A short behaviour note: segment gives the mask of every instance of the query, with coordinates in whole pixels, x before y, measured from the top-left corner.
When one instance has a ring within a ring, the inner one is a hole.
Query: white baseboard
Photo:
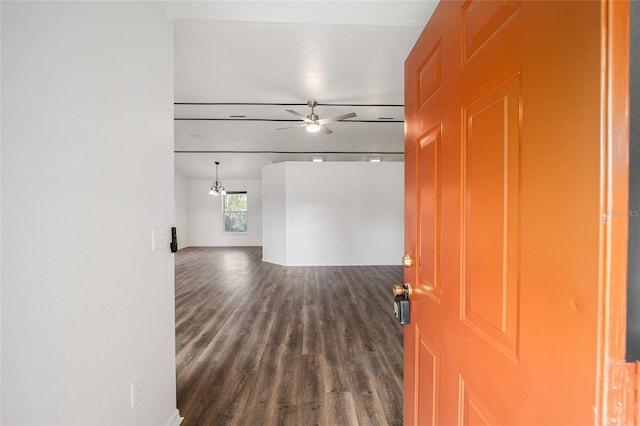
[[[183,419],[180,415],[179,410],[175,409],[171,414],[169,418],[165,424],[165,426],[179,426],[181,423]]]

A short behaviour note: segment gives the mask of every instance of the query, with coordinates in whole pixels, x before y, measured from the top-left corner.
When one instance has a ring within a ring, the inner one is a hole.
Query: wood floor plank
[[[325,405],[326,414],[325,418],[326,424],[330,426],[335,425],[341,425],[358,426],[362,420],[362,424],[369,424],[369,419],[363,419],[359,420],[357,416],[357,412],[351,392],[340,392],[338,393],[331,393],[327,394],[327,401]]]
[[[393,317],[391,285],[403,280],[402,266],[287,267],[261,262],[261,247],[230,247],[226,248],[186,248],[176,253],[176,350],[178,407],[186,425],[402,425],[402,328]]]

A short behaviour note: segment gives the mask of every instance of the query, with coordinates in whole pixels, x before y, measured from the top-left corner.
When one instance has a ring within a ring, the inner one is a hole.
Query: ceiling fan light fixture
[[[281,130],[300,127],[305,127],[306,131],[310,133],[322,132],[328,135],[329,134],[333,133],[333,131],[325,126],[329,123],[341,121],[357,116],[355,112],[320,119],[318,115],[315,112],[315,108],[318,104],[317,101],[309,101],[307,105],[311,108],[311,112],[309,115],[305,116],[293,110],[285,110],[289,113],[304,121],[305,122],[297,126],[283,127],[275,130]]]
[[[315,133],[319,132],[320,128],[320,125],[316,122],[312,122],[314,123],[308,123],[306,127],[306,131],[310,133]]]

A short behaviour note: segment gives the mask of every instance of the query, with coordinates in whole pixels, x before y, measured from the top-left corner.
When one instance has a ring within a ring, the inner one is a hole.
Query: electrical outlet
[[[142,380],[140,377],[133,381],[135,382],[130,384],[130,392],[131,404],[131,408],[135,408],[140,402],[142,398],[143,392]]]

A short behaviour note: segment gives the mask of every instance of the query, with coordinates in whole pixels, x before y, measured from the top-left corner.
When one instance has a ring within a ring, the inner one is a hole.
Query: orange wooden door
[[[411,322],[405,328],[405,425],[590,425],[622,420],[616,370],[622,362],[624,291],[626,216],[626,120],[615,115],[627,99],[623,89],[616,95],[615,88],[625,87],[624,60],[628,14],[626,2],[498,1],[442,1],[405,62],[406,251],[415,261],[405,271],[405,281],[411,285]]]

